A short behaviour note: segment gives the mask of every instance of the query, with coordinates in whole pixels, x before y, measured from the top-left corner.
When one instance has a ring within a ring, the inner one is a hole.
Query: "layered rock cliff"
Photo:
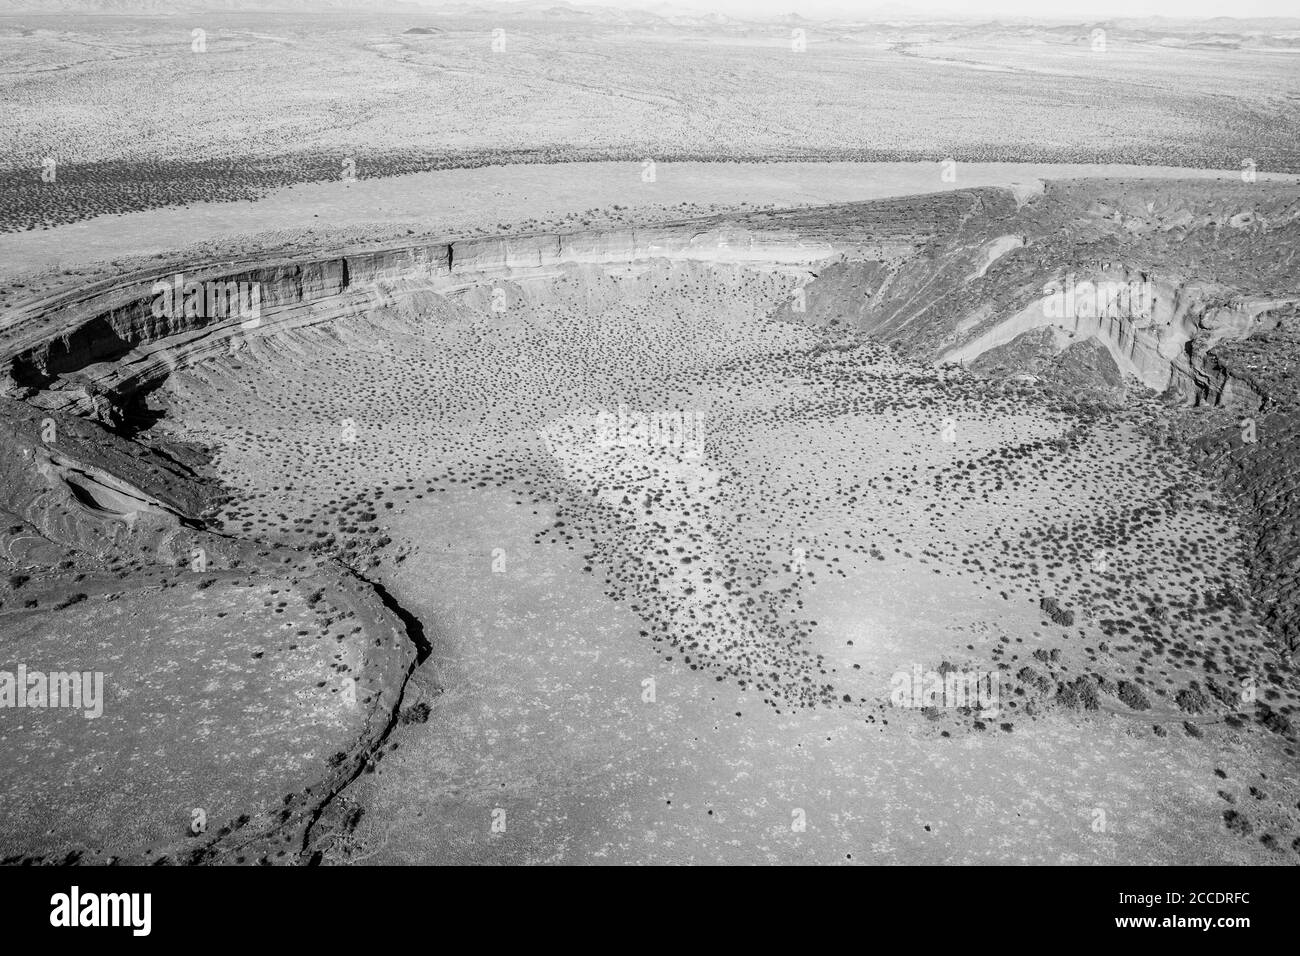
[[[1240,183],[1101,183],[1052,183],[1044,195],[1019,206],[996,194],[987,194],[955,230],[888,270],[875,263],[852,262],[819,276],[807,289],[812,324],[845,322],[923,359],[966,364],[1043,326],[1060,331],[1058,351],[1071,342],[1095,339],[1107,347],[1120,370],[1158,393],[1172,387],[1181,400],[1195,404],[1249,404],[1257,400],[1247,382],[1228,379],[1210,355],[1218,345],[1272,329],[1300,299],[1294,258],[1300,245],[1300,205],[1293,189]]]
[[[13,311],[0,325],[0,360],[3,364],[2,390],[43,408],[62,409],[112,422],[129,395],[150,387],[177,369],[231,350],[243,341],[354,315],[417,289],[444,293],[494,278],[520,280],[579,264],[634,267],[659,259],[747,265],[767,269],[806,269],[854,247],[852,242],[802,236],[790,230],[761,230],[729,225],[688,225],[600,234],[546,235],[464,241],[361,251],[299,261],[200,265],[183,273],[136,274],[97,288],[81,289]]]

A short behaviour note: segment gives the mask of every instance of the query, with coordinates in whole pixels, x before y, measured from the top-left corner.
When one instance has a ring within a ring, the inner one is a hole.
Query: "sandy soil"
[[[676,158],[758,159],[834,150],[839,158],[908,158],[916,155],[1139,163],[1151,156],[1178,157],[1182,165],[1213,165],[1211,158],[1253,156],[1295,162],[1296,126],[1286,100],[1296,89],[1292,58],[1258,46],[1272,36],[1278,49],[1295,49],[1285,26],[1214,37],[1235,49],[1171,48],[1152,36],[1109,22],[1105,51],[1093,49],[1090,25],[960,24],[807,23],[805,49],[795,52],[786,23],[680,23],[587,11],[571,16],[490,7],[477,10],[292,14],[203,13],[203,50],[195,50],[190,25],[169,17],[0,17],[0,60],[16,66],[0,74],[13,139],[0,168],[36,169],[50,153],[66,164],[126,160],[128,165],[153,158],[211,161],[215,176],[236,177],[232,164],[260,165],[292,153],[374,149],[376,153],[477,151],[507,157],[514,151],[542,148],[559,159],[590,151]],[[494,50],[494,30],[503,30],[505,43]]]
[[[819,205],[996,185],[1034,189],[1038,179],[1086,177],[1239,179],[1239,172],[1150,166],[1005,163],[959,163],[950,182],[938,163],[657,163],[654,182],[643,182],[641,162],[532,165],[447,170],[349,182],[311,183],[276,190],[260,200],[209,203],[109,216],[38,231],[0,234],[0,275],[13,275],[30,270],[79,267],[91,262],[167,252],[198,244],[264,234],[382,226],[392,236],[404,230],[444,237],[503,232],[497,224],[537,228],[559,224],[577,228],[586,223],[618,224],[673,218],[738,207]],[[1300,181],[1300,177],[1259,172],[1259,180]]]
[[[0,858],[62,858],[69,852],[84,854],[82,864],[135,858],[157,847],[198,849],[218,827],[248,824],[251,815],[286,806],[298,791],[319,781],[322,767],[361,733],[371,691],[361,674],[368,633],[324,594],[329,580],[260,580],[240,573],[157,574],[151,586],[122,590],[122,581],[81,582],[81,600],[65,608],[5,612],[0,654],[5,672],[22,662],[31,671],[96,670],[103,676],[99,716],[67,709],[7,711],[0,733],[7,760],[0,809]],[[297,846],[283,845],[280,855],[296,855]]]

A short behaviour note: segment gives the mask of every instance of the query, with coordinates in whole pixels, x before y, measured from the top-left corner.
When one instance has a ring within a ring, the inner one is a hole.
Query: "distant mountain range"
[[[31,14],[108,14],[153,15],[186,14],[205,12],[309,12],[348,9],[375,9],[399,11],[417,9],[396,0],[378,0],[372,4],[364,4],[356,0],[245,0],[0,0],[0,14],[26,13]]]
[[[189,15],[204,13],[276,13],[303,14],[353,11],[392,15],[408,14],[417,19],[452,18],[565,21],[608,27],[669,27],[726,32],[741,31],[750,26],[776,24],[828,29],[842,29],[920,23],[960,25],[964,30],[991,34],[1035,28],[1049,34],[1103,26],[1120,35],[1150,41],[1216,42],[1214,38],[1289,37],[1300,43],[1300,17],[1237,18],[1221,17],[1200,19],[1165,17],[1120,18],[1092,21],[1084,19],[1004,17],[981,20],[910,12],[904,4],[878,3],[859,14],[819,20],[792,13],[771,17],[739,17],[702,12],[672,2],[648,3],[643,7],[630,9],[591,3],[571,3],[566,0],[373,0],[0,0],[0,15],[23,13],[56,14]]]
[[[146,15],[191,14],[207,12],[264,12],[305,13],[347,10],[398,13],[427,14],[429,9],[403,0],[0,0],[0,14],[26,13],[31,14],[101,14]]]

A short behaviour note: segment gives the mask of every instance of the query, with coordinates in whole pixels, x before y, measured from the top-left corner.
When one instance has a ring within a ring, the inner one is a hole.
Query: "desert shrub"
[[[404,709],[399,714],[399,722],[405,725],[421,723],[425,723],[429,718],[431,710],[428,704],[424,702],[420,702]]]
[[[1053,688],[1050,680],[1027,665],[1018,672],[1017,677],[1020,681],[1041,694],[1047,694]]]
[[[1284,736],[1290,736],[1295,732],[1289,719],[1283,714],[1260,701],[1257,705],[1257,716],[1260,724],[1272,731]]]
[[[1117,696],[1126,705],[1136,710],[1142,710],[1149,709],[1151,703],[1138,685],[1129,681],[1122,681],[1118,683]]]
[[[1061,706],[1073,708],[1082,707],[1086,710],[1098,710],[1100,701],[1094,682],[1086,676],[1080,676],[1071,682],[1058,685],[1056,700]]]
[[[1183,711],[1194,714],[1199,714],[1209,707],[1210,700],[1197,684],[1193,683],[1188,687],[1181,690],[1175,695],[1175,702]]]
[[[1250,835],[1253,831],[1253,827],[1247,818],[1235,809],[1224,810],[1223,817],[1226,826],[1229,831],[1244,836]]]
[[[1074,613],[1061,608],[1056,598],[1044,597],[1040,599],[1040,607],[1054,623],[1063,626],[1072,626],[1074,622]]]

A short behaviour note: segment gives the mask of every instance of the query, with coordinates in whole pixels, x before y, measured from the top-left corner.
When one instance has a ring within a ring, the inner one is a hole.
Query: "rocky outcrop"
[[[1095,337],[1077,339],[1057,327],[1041,326],[1022,333],[1010,342],[985,351],[967,366],[975,374],[993,378],[1028,376],[1055,384],[1064,393],[1109,405],[1119,405],[1126,395],[1123,376],[1109,349]]]
[[[418,647],[375,589],[335,561],[211,532],[202,520],[223,492],[198,474],[202,456],[192,448],[150,446],[115,434],[92,421],[0,398],[0,570],[0,630],[9,659],[100,671],[105,689],[92,736],[59,724],[78,744],[51,762],[49,731],[8,737],[13,759],[0,789],[0,859],[9,862],[298,862],[307,831],[334,794],[364,769],[392,725]],[[300,624],[334,638],[313,655],[304,650],[292,663],[275,657],[278,634],[295,613]],[[200,806],[211,825],[187,833],[195,793],[207,793]],[[280,596],[279,619],[249,611],[271,595]],[[102,789],[87,790],[85,779],[108,767]],[[138,753],[168,753],[169,760],[139,761]],[[278,745],[230,746],[261,737]],[[203,639],[195,646],[181,636],[196,629]],[[148,791],[155,798],[142,807],[137,794]]]
[[[1025,242],[1024,237],[1016,235],[1003,235],[990,240],[980,248],[975,271],[968,276],[968,282],[983,277],[994,263],[1004,255],[1013,250],[1024,246]]]
[[[114,554],[187,556],[203,534],[200,516],[218,500],[219,490],[201,481],[182,460],[184,452],[170,458],[109,433],[92,422],[59,413],[42,412],[24,403],[0,398],[0,512],[11,520],[0,532],[0,552],[21,568],[52,565],[74,551],[98,557]],[[228,549],[220,540],[204,542],[215,564]]]
[[[1052,183],[1044,194],[1019,205],[985,195],[952,229],[910,256],[889,264],[854,262],[822,270],[803,290],[809,306],[805,319],[814,326],[841,323],[891,343],[914,358],[965,365],[1037,328],[1050,328],[1057,350],[1090,337],[1105,346],[1121,373],[1160,393],[1170,389],[1185,403],[1250,407],[1260,401],[1260,390],[1210,357],[1225,343],[1248,340],[1284,323],[1300,301],[1293,251],[1300,246],[1300,207],[1293,190],[1231,183]]]
[[[1229,381],[1204,359],[1207,352],[1221,342],[1245,338],[1277,325],[1277,312],[1299,302],[1300,298],[1234,298],[1231,287],[1134,271],[1112,263],[1086,272],[1052,277],[1043,283],[1042,296],[1008,318],[988,324],[982,334],[943,354],[941,361],[964,364],[1034,328],[1049,327],[1069,333],[1071,339],[1092,337],[1106,346],[1121,369],[1155,391],[1173,388],[1191,404],[1223,404],[1231,394]]]
[[[1294,405],[1300,397],[1300,369],[1296,366],[1300,352],[1300,300],[1256,300],[1216,311],[1212,319],[1222,325],[1206,324],[1207,334],[1189,342],[1185,361],[1176,367],[1171,386],[1187,404],[1223,406],[1238,411],[1254,412],[1268,407]]]
[[[310,254],[284,259],[195,263],[179,275],[174,270],[138,272],[31,300],[0,315],[0,392],[38,405],[116,423],[131,396],[147,390],[176,369],[237,348],[256,338],[358,315],[413,292],[455,292],[497,277],[518,281],[580,266],[643,268],[656,261],[686,261],[775,270],[806,278],[836,260],[882,264],[895,271],[925,245],[956,228],[977,209],[1017,207],[1009,191],[973,190],[817,208],[718,216],[637,229],[469,239]]]
[[[102,288],[73,291],[62,297],[30,304],[6,317],[0,329],[0,361],[4,362],[3,390],[38,406],[116,422],[128,397],[155,385],[174,370],[233,350],[248,340],[355,315],[393,297],[419,289],[445,293],[496,277],[518,281],[580,264],[636,266],[663,259],[800,270],[842,254],[842,248],[824,238],[805,238],[788,230],[761,231],[735,226],[687,225],[596,234],[520,236],[351,252],[319,259],[199,266],[185,273],[137,274]]]
[[[1242,525],[1247,537],[1247,558],[1254,600],[1264,610],[1265,622],[1279,643],[1293,651],[1300,650],[1300,481],[1295,464],[1300,457],[1300,306],[1272,304],[1258,316],[1257,331],[1247,337],[1227,340],[1202,351],[1196,363],[1202,374],[1190,394],[1214,396],[1211,403],[1233,409],[1237,414],[1230,425],[1215,427],[1192,445],[1201,466],[1216,475],[1239,503]]]

